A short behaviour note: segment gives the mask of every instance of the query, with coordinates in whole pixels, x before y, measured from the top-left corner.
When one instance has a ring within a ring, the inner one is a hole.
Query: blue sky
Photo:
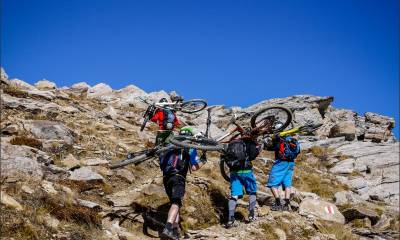
[[[31,83],[43,78],[56,82],[60,86],[67,86],[76,82],[85,81],[92,85],[103,81],[117,89],[132,83],[147,91],[164,90],[175,90],[187,98],[205,98],[212,104],[220,104],[246,106],[268,98],[282,97],[297,94],[331,95],[335,97],[334,106],[353,109],[360,113],[371,111],[392,116],[399,122],[399,1],[395,0],[314,0],[206,1],[185,0],[179,1],[143,0],[3,0],[1,19],[1,64],[10,76],[19,78]]]

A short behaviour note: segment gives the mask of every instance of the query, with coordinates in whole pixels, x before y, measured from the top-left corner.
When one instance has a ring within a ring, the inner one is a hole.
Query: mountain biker
[[[273,165],[270,171],[269,178],[267,183],[267,187],[269,187],[275,199],[275,201],[271,208],[272,211],[290,211],[290,199],[292,183],[293,174],[295,163],[295,159],[300,151],[300,145],[298,141],[294,138],[290,136],[282,137],[278,134],[273,137],[273,138],[266,142],[265,147],[269,150],[275,151],[275,160]],[[281,185],[285,193],[284,204],[282,205],[281,201],[279,188]]]
[[[189,170],[194,171],[198,170],[206,161],[206,156],[202,155],[202,159],[198,159],[196,149],[174,149],[160,155],[160,167],[163,173],[163,181],[165,190],[169,198],[171,205],[168,215],[167,222],[162,232],[161,236],[171,239],[179,239],[179,233],[178,229],[179,221],[179,211],[182,205],[182,200],[184,196],[185,192],[186,175]],[[184,135],[193,136],[193,129],[188,127],[184,127],[180,129],[179,135]]]
[[[159,125],[159,129],[157,132],[156,141],[156,145],[158,145],[164,143],[171,134],[175,127],[179,126],[180,122],[176,115],[175,110],[171,108],[167,107],[163,108],[158,108],[150,120],[153,122],[157,123]],[[161,98],[158,103],[166,103],[169,101],[165,98]]]
[[[254,139],[240,139],[238,140],[234,140],[228,144],[227,150],[223,157],[230,170],[230,182],[231,194],[228,203],[228,213],[229,217],[225,228],[230,228],[236,226],[234,216],[237,204],[237,200],[243,197],[243,188],[245,189],[245,193],[249,195],[249,213],[248,222],[252,222],[256,220],[255,212],[256,200],[257,185],[255,177],[253,173],[253,166],[251,161],[257,157],[261,150],[261,148]]]

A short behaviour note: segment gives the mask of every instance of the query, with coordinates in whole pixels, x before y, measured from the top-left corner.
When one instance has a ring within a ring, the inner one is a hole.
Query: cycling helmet
[[[179,134],[180,135],[192,136],[194,135],[194,131],[193,128],[188,127],[184,127],[180,129]]]
[[[164,103],[169,101],[165,98],[161,98],[159,101],[159,103]]]

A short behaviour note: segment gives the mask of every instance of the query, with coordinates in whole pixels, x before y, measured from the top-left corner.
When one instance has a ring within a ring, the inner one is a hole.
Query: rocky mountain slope
[[[149,239],[156,238],[167,213],[169,205],[162,186],[162,178],[156,159],[114,170],[109,169],[109,163],[123,159],[128,152],[144,149],[153,145],[157,126],[149,123],[144,132],[140,132],[141,114],[147,107],[136,98],[142,96],[157,100],[162,97],[170,98],[165,91],[147,93],[133,85],[115,91],[106,84],[90,86],[85,83],[79,83],[69,87],[58,88],[54,83],[44,80],[38,82],[33,86],[19,79],[9,79],[2,68],[1,77],[1,223],[0,234],[5,239]],[[208,153],[208,163],[199,171],[189,175],[181,222],[182,234],[189,239],[399,239],[399,144],[391,131],[395,123],[392,118],[368,112],[361,116],[351,110],[337,109],[332,106],[333,97],[321,97],[308,95],[300,95],[279,99],[269,99],[246,108],[213,106],[211,134],[216,138],[227,130],[229,121],[234,113],[244,116],[250,116],[252,112],[269,104],[279,104],[289,107],[294,113],[294,127],[310,121],[324,124],[313,136],[299,136],[302,143],[302,152],[297,161],[294,182],[296,193],[293,197],[293,212],[271,212],[269,208],[272,197],[265,185],[271,165],[272,154],[264,151],[255,163],[255,172],[259,186],[257,211],[260,219],[250,225],[242,221],[237,228],[226,230],[222,225],[226,220],[229,185],[221,176],[218,170],[219,154]],[[184,123],[193,126],[200,131],[205,129],[206,111],[195,114],[178,114]],[[243,221],[246,217],[246,199],[239,204],[237,218]]]

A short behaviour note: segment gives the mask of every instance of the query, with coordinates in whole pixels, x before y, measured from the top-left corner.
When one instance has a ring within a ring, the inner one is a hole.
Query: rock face
[[[113,99],[112,92],[113,94],[113,90],[109,85],[102,83],[100,83],[90,88],[87,93],[87,97],[91,99],[96,99],[105,101],[109,101]]]
[[[23,214],[13,212],[20,207],[8,207],[10,223],[29,222],[35,229],[48,229],[50,235],[40,235],[37,239],[76,239],[91,236],[101,239],[147,239],[156,237],[163,225],[169,208],[169,201],[164,189],[157,159],[151,159],[136,165],[131,165],[118,169],[110,169],[109,164],[124,158],[129,153],[153,147],[157,125],[150,122],[146,131],[140,131],[141,116],[147,105],[139,101],[139,96],[157,102],[161,97],[175,98],[177,94],[163,91],[148,93],[133,85],[114,91],[106,83],[91,87],[85,83],[78,83],[69,88],[58,88],[50,83],[32,86],[20,80],[9,80],[2,76],[1,85],[5,87],[1,95],[2,112],[1,131],[1,176],[2,190],[23,208]],[[246,224],[248,205],[246,201],[238,201],[237,216],[238,228],[225,229],[221,224],[226,221],[227,203],[229,196],[229,185],[218,172],[219,153],[207,152],[209,161],[202,169],[188,175],[181,224],[185,229],[185,239],[357,239],[357,235],[370,238],[398,239],[394,229],[398,226],[399,182],[399,145],[391,131],[394,125],[394,119],[374,113],[357,114],[354,110],[337,109],[332,106],[333,97],[322,97],[307,95],[298,95],[285,98],[267,100],[247,108],[218,106],[212,106],[211,136],[216,138],[226,133],[232,116],[236,114],[240,123],[247,124],[254,111],[270,105],[281,105],[290,108],[294,115],[293,127],[311,122],[324,124],[311,136],[299,136],[303,152],[295,169],[292,212],[281,212],[269,211],[273,195],[263,187],[268,175],[273,154],[263,150],[259,160],[254,161],[254,172],[258,184],[257,205],[258,221]],[[184,124],[191,126],[198,132],[204,132],[207,115],[206,111],[188,114],[177,111],[177,115]],[[30,207],[38,201],[40,206],[63,206],[66,212],[53,212],[29,218],[38,213]],[[71,231],[71,227],[82,224],[81,219],[85,222],[99,220],[103,225],[96,228],[79,227]],[[335,204],[344,210],[342,216]],[[85,230],[85,234],[79,235],[80,228]],[[78,218],[66,216],[71,212]],[[6,206],[2,197],[2,209]],[[63,221],[56,221],[61,216]]]
[[[383,143],[379,144],[370,142],[355,142],[337,147],[335,153],[352,157],[352,159],[341,162],[330,170],[343,173],[350,172],[351,167],[352,168],[363,174],[360,177],[345,181],[365,199],[377,197],[395,205],[398,205],[399,187],[399,143]]]
[[[79,83],[74,84],[70,87],[74,90],[81,91],[83,92],[86,91],[90,88],[90,84],[89,86],[86,82],[81,82]]]
[[[324,220],[329,221],[337,222],[343,224],[345,223],[345,219],[344,217],[337,208],[334,204],[325,201],[313,199],[306,199],[301,202],[301,203],[299,207],[299,214],[305,216],[315,217],[315,218]]]
[[[56,84],[47,80],[41,80],[39,81],[35,84],[35,86],[36,88],[42,90],[47,90],[56,89]]]

